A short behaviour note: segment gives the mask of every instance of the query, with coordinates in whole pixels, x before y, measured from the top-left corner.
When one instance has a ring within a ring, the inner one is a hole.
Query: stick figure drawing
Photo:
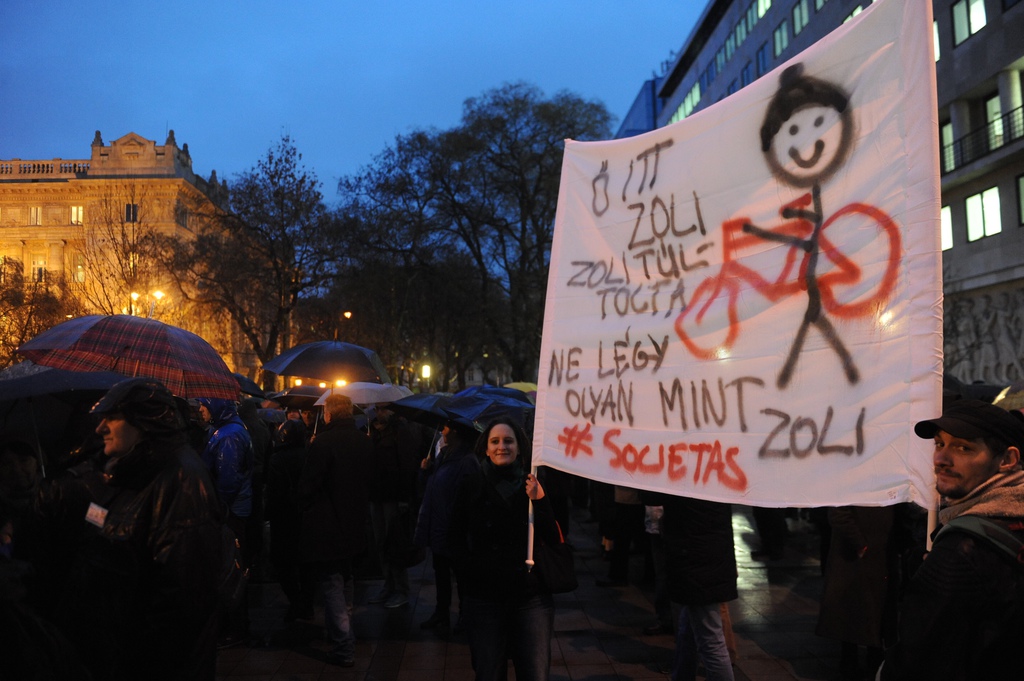
[[[858,318],[876,313],[892,294],[897,278],[901,249],[899,228],[884,211],[863,203],[848,203],[826,219],[821,197],[822,187],[845,164],[853,145],[855,128],[848,95],[837,85],[805,75],[802,64],[796,64],[783,71],[778,89],[770,102],[760,129],[761,150],[772,175],[779,183],[810,191],[781,207],[779,213],[786,222],[770,228],[759,227],[743,217],[723,222],[723,265],[718,275],[701,282],[676,322],[676,331],[694,356],[711,359],[722,356],[734,343],[741,329],[736,305],[744,282],[773,302],[805,291],[808,304],[777,379],[777,386],[784,389],[791,380],[810,329],[815,327],[838,357],[848,383],[857,384],[861,376],[855,361],[829,317]],[[870,227],[884,238],[888,256],[883,270],[866,292],[862,290],[844,301],[840,288],[850,292],[863,282],[861,268],[826,235],[829,226],[846,217],[867,218]],[[757,241],[769,241],[788,245],[779,275],[771,280],[740,262],[739,253],[755,246]],[[727,331],[724,341],[710,347],[701,344],[695,331],[713,304],[727,299]],[[831,266],[823,269],[823,258]]]

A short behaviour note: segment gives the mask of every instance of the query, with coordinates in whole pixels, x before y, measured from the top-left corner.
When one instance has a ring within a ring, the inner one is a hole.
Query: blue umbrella
[[[449,419],[449,415],[442,408],[453,396],[449,393],[420,393],[404,397],[392,403],[391,408],[395,413],[415,422],[432,427],[437,428]]]
[[[494,386],[484,385],[470,387],[456,394],[441,407],[450,419],[479,430],[483,429],[489,421],[499,417],[508,417],[515,420],[529,432],[532,428],[530,422],[535,408],[526,394],[519,390]]]

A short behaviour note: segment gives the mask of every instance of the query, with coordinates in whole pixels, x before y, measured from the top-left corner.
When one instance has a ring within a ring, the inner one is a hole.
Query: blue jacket
[[[208,468],[219,497],[236,517],[245,518],[252,514],[254,454],[250,436],[237,411],[234,401],[217,398],[199,398],[199,402],[210,411],[212,432],[201,457]]]
[[[466,446],[459,449],[445,448],[435,463],[429,478],[419,512],[413,543],[418,546],[429,547],[433,553],[450,557],[449,528],[455,504],[457,491],[465,479],[479,470],[479,463],[470,447]]]

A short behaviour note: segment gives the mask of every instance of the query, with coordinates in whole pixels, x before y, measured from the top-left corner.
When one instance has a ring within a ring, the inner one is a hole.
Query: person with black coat
[[[225,514],[203,462],[186,441],[184,418],[173,396],[161,383],[149,378],[132,378],[114,385],[91,411],[102,419],[95,431],[102,439],[103,452],[69,470],[67,476],[44,486],[36,503],[43,525],[73,526],[74,545],[57,548],[68,562],[61,583],[48,585],[61,593],[53,620],[73,643],[96,679],[214,679],[216,638],[219,627],[219,593],[225,549],[223,526]]]
[[[551,545],[562,543],[562,536],[542,486],[528,470],[529,443],[522,428],[511,419],[499,418],[489,425],[478,440],[476,450],[484,458],[478,472],[468,477],[459,490],[450,530],[450,542],[463,588],[464,600],[461,605],[465,614],[476,681],[497,681],[505,679],[507,660],[512,659],[517,681],[546,681],[550,671],[550,644],[553,628],[554,605],[552,596],[533,570],[526,568],[529,504],[533,502],[535,539]]]
[[[324,592],[326,626],[331,649],[327,657],[329,663],[349,668],[354,665],[354,639],[347,607],[346,580],[351,580],[353,558],[368,549],[366,530],[369,503],[368,494],[372,462],[372,443],[368,435],[355,427],[352,402],[347,396],[332,393],[324,404],[324,426],[318,431],[309,447],[298,488],[302,515],[300,543],[302,560],[310,565],[318,583]]]
[[[705,668],[708,681],[732,681],[734,676],[721,615],[721,604],[738,598],[731,506],[727,504],[664,494],[660,499],[663,510],[661,531],[669,578],[670,599],[682,606],[676,630],[676,654],[671,676],[672,681],[693,681],[696,676],[698,650]]]

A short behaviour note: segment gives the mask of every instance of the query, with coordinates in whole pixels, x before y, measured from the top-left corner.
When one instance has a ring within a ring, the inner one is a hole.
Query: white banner
[[[928,507],[934,497],[930,444],[913,435],[913,422],[940,414],[942,301],[937,130],[931,7],[929,0],[882,0],[796,57],[727,99],[676,124],[627,140],[566,144],[550,269],[541,354],[534,462],[605,482],[714,500],[764,506],[884,505],[908,500]]]

